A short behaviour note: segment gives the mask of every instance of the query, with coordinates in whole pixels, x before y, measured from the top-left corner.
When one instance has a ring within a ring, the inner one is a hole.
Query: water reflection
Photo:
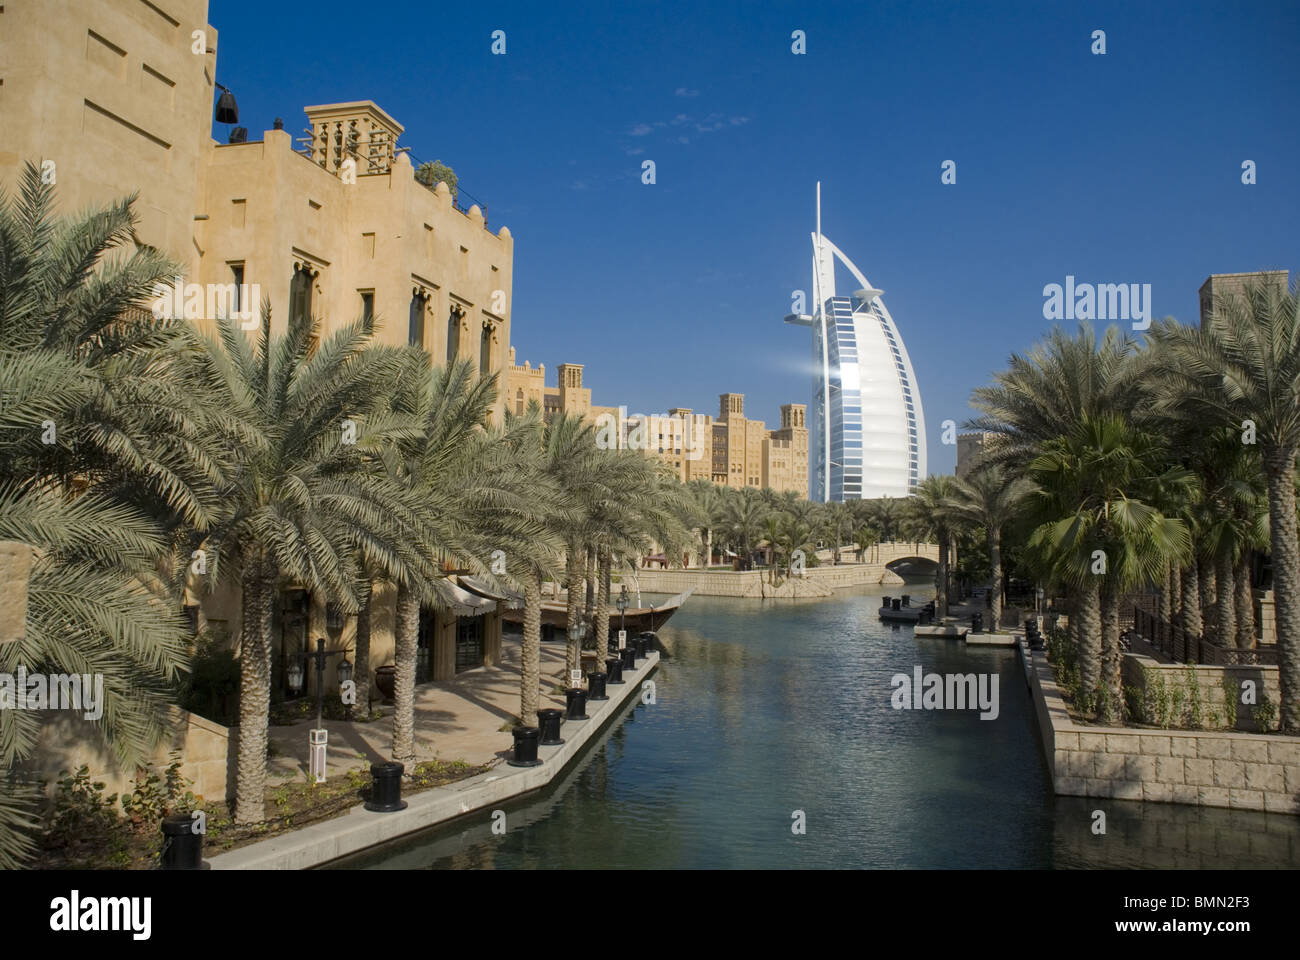
[[[1300,818],[1247,812],[1052,796],[1043,765],[1030,700],[1013,651],[969,648],[955,641],[914,637],[912,628],[883,625],[875,617],[881,593],[846,594],[824,599],[764,602],[694,597],[660,633],[663,652],[655,705],[629,704],[572,768],[543,793],[506,806],[508,833],[493,837],[486,811],[463,824],[434,829],[336,865],[369,868],[430,868],[1169,867],[1285,867],[1300,864]],[[981,720],[977,711],[893,710],[890,678],[916,666],[935,673],[988,673],[998,678],[1000,712],[996,720]],[[1107,811],[1107,835],[1091,833],[1093,809]],[[807,835],[791,834],[792,812],[806,815]]]

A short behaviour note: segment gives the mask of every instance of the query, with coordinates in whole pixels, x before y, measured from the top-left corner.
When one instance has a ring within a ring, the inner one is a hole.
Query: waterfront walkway
[[[507,632],[502,639],[502,662],[498,665],[481,667],[458,674],[453,680],[419,685],[415,693],[415,735],[417,760],[462,760],[474,766],[509,756],[512,750],[512,734],[503,728],[519,710],[521,639]],[[325,720],[324,725],[329,733],[328,758],[330,774],[391,759],[392,727],[392,706],[382,707],[384,718],[367,723]],[[316,725],[314,718],[291,726],[272,726],[268,732],[275,749],[268,765],[268,782],[303,781],[308,769],[308,731]],[[565,707],[563,694],[546,694],[547,680],[562,675],[566,648],[561,641],[541,644],[541,677],[544,682],[538,708]]]

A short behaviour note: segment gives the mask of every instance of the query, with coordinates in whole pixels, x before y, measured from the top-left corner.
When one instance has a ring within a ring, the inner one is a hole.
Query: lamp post
[[[630,603],[629,594],[626,583],[621,586],[620,593],[616,601],[616,605],[620,612],[620,630],[625,632],[625,612]]]
[[[326,782],[326,753],[328,741],[328,733],[323,727],[324,670],[327,657],[346,654],[345,650],[325,651],[325,638],[317,638],[317,649],[312,653],[303,653],[288,667],[288,681],[292,689],[301,691],[305,677],[306,662],[309,658],[315,660],[317,695],[316,728],[309,731],[309,763],[310,775],[316,783]],[[352,676],[352,665],[345,657],[338,667],[340,683],[346,683]]]

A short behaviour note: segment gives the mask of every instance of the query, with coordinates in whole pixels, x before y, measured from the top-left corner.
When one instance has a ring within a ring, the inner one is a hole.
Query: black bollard
[[[174,813],[165,817],[162,822],[162,831],[165,839],[160,856],[159,870],[199,870],[207,868],[202,859],[203,835],[194,832],[194,821],[188,813]]]
[[[372,783],[371,799],[364,804],[366,810],[373,812],[394,812],[407,808],[407,803],[401,799],[401,779],[405,766],[397,761],[371,764]]]
[[[566,718],[571,721],[580,721],[589,719],[585,712],[587,697],[587,691],[580,688],[571,688],[566,690],[567,713]]]
[[[635,658],[636,652],[634,646],[628,646],[620,651],[623,671],[631,671],[635,670]]]
[[[649,642],[648,638],[643,635],[637,635],[633,641],[635,645],[637,659],[646,659],[648,655],[648,648]]]
[[[901,600],[902,607],[910,607],[910,595],[902,595]]]
[[[606,674],[602,672],[596,672],[588,674],[588,683],[589,687],[588,696],[588,701],[605,701],[609,699],[606,693]]]
[[[622,661],[621,657],[610,657],[605,660],[607,677],[606,685],[620,685],[624,683],[622,679]]]
[[[542,761],[538,759],[537,754],[539,735],[539,728],[530,726],[521,726],[513,728],[514,746],[514,758],[507,760],[508,765],[519,767],[531,767],[539,765]]]
[[[983,618],[982,614],[977,613],[972,615],[971,620],[971,632],[976,633],[983,633]]]
[[[901,598],[893,598],[892,603],[892,610],[897,611],[901,610]]]
[[[564,712],[555,708],[548,708],[537,711],[540,733],[539,744],[549,746],[562,745],[566,741],[560,737],[561,730],[561,719]]]

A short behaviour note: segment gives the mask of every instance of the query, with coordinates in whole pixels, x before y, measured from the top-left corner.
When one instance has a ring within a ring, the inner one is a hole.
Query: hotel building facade
[[[927,473],[925,422],[920,391],[902,336],[881,297],[883,291],[873,288],[860,270],[820,230],[820,187],[818,183],[817,229],[813,234],[813,314],[788,314],[785,322],[811,328],[813,379],[812,499],[825,502],[909,496]],[[835,262],[838,258],[861,286],[849,297],[836,295]]]
[[[226,144],[211,137],[217,86],[217,31],[207,21],[207,0],[62,0],[0,4],[0,182],[12,192],[28,160],[55,186],[59,213],[109,204],[138,190],[136,242],[156,247],[177,263],[185,283],[245,286],[271,302],[273,335],[283,333],[291,314],[319,318],[322,336],[365,315],[376,318],[378,342],[423,346],[435,364],[468,359],[478,374],[506,379],[511,317],[513,240],[506,226],[490,228],[480,206],[460,207],[444,183],[431,189],[419,182],[401,140],[403,125],[370,100],[305,107],[307,129],[297,143],[277,119],[257,140],[235,133]],[[421,612],[419,680],[442,679],[500,655],[500,601],[451,584],[455,602]],[[280,691],[289,661],[324,636],[331,651],[352,648],[356,618],[341,618],[320,598],[287,583],[276,598],[273,660]],[[195,623],[235,640],[242,628],[238,584],[194,585],[189,606]],[[372,604],[372,668],[393,661],[395,598],[391,584],[377,583]],[[337,685],[332,657],[326,689]]]

